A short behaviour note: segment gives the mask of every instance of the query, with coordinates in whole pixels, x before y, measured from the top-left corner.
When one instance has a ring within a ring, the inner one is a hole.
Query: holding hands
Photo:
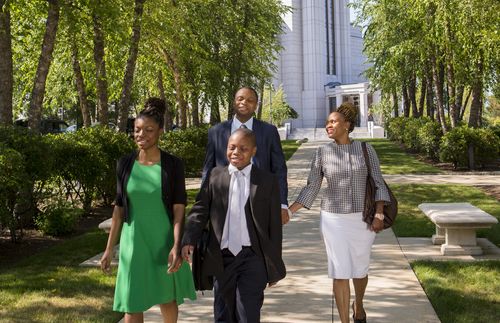
[[[183,260],[177,247],[173,247],[170,252],[168,258],[168,273],[173,273],[177,272],[182,264]]]

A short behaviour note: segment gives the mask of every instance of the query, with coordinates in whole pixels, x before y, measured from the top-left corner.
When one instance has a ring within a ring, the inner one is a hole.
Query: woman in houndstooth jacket
[[[371,249],[376,233],[383,229],[383,205],[391,200],[384,185],[378,158],[372,146],[367,145],[368,154],[374,180],[377,187],[376,200],[376,213],[374,222],[370,225],[362,221],[362,213],[364,204],[367,173],[361,142],[351,140],[348,135],[354,128],[357,116],[357,110],[351,103],[343,103],[337,110],[329,115],[325,126],[329,137],[333,141],[318,148],[313,158],[307,184],[301,191],[297,199],[289,209],[293,213],[303,207],[310,208],[320,189],[323,177],[327,179],[327,188],[321,203],[321,231],[327,252],[329,277],[333,279],[333,289],[341,322],[349,322],[349,310],[350,294],[349,279],[353,280],[355,292],[355,300],[352,305],[353,311],[353,318],[355,322],[366,322],[366,315],[363,305],[363,299],[368,280],[368,273]]]

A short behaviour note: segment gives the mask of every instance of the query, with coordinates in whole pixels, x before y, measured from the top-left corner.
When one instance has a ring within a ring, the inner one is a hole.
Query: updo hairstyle
[[[357,120],[358,112],[357,108],[351,103],[349,102],[344,102],[338,107],[336,111],[344,116],[345,121],[346,121],[350,122],[349,133],[353,131]]]
[[[139,113],[137,117],[140,118],[145,117],[150,118],[156,122],[162,130],[164,127],[164,115],[166,110],[166,106],[165,101],[159,98],[155,97],[151,97],[146,100],[143,109]]]

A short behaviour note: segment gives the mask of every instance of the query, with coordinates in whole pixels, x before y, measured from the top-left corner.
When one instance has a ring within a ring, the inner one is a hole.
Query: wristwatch
[[[382,221],[383,221],[385,217],[383,213],[376,213],[374,216],[374,218],[376,218]]]

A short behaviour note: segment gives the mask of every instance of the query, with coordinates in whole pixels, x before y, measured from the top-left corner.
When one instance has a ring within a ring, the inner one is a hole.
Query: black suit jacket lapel
[[[221,208],[215,212],[216,216],[213,220],[212,224],[216,235],[219,242],[221,242],[224,226],[225,220],[227,215],[228,207],[228,200],[230,184],[231,177],[226,166],[216,180],[217,184],[214,184],[213,188],[218,187],[221,189],[213,190],[214,194],[211,199],[220,199],[221,203]]]
[[[255,222],[255,213],[256,215],[255,209],[257,206],[258,200],[256,200],[256,194],[258,186],[260,182],[260,178],[258,173],[255,170],[253,165],[252,168],[250,176],[250,187],[249,198],[251,215],[254,222]]]
[[[230,120],[223,123],[222,143],[226,146],[220,148],[224,148],[224,152],[226,151],[227,143],[229,138],[231,134],[232,120]]]

